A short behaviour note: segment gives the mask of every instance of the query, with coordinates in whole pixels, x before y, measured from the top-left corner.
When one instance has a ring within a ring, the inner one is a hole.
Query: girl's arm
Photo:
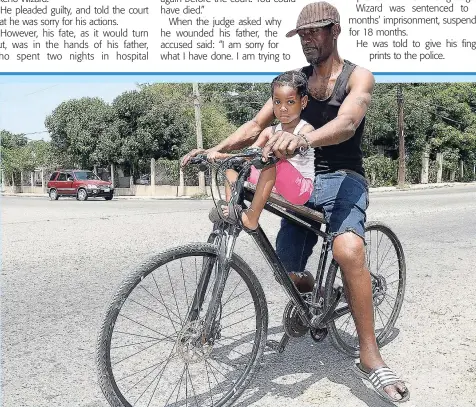
[[[305,124],[299,132],[299,134],[305,134],[315,130],[313,126],[309,124]]]

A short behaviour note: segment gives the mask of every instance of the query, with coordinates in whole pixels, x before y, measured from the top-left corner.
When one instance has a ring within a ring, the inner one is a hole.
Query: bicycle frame
[[[350,312],[348,306],[335,310],[343,292],[338,291],[326,310],[318,315],[316,310],[320,307],[317,303],[320,299],[319,289],[314,289],[311,303],[307,303],[294,284],[285,268],[261,227],[259,225],[257,230],[251,234],[258,247],[271,268],[276,279],[299,312],[304,323],[311,328],[322,328],[329,321]],[[213,285],[212,297],[205,318],[205,328],[203,340],[210,340],[213,336],[214,329],[222,295],[229,272],[229,265],[237,238],[242,229],[237,225],[231,225],[225,222],[220,222],[220,225],[214,224],[214,228],[207,241],[217,246],[218,251],[217,262],[217,275]],[[327,224],[324,233],[321,229],[321,225],[302,215],[297,215],[275,204],[269,202],[264,206],[266,210],[299,226],[323,239],[317,273],[315,280],[318,288],[322,286],[330,244]],[[215,262],[204,263],[190,313],[189,318],[193,319],[197,317],[203,303],[206,291]],[[240,172],[235,185],[235,195],[237,204],[243,205],[245,201],[252,201],[254,193],[245,187],[245,181],[249,174],[249,167]]]

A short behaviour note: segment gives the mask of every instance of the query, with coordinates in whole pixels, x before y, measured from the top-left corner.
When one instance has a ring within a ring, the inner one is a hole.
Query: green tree
[[[50,134],[52,147],[73,160],[76,165],[85,168],[91,167],[92,165],[97,164],[98,156],[95,152],[101,137],[105,132],[109,130],[114,120],[114,116],[111,107],[99,98],[83,98],[79,99],[73,99],[62,103],[45,119],[45,126]]]

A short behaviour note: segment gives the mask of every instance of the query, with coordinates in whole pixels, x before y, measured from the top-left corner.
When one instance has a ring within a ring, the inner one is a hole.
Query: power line
[[[52,85],[48,87],[40,89],[36,91],[23,95],[23,97],[29,96],[46,90],[53,88],[57,86],[59,86],[59,84],[54,84],[56,85]]]
[[[25,97],[42,92],[43,91],[53,88],[57,86],[59,86],[59,84],[55,84],[55,85],[48,86],[48,87],[37,90],[33,92],[28,93],[21,96],[21,97]],[[4,103],[16,99],[14,98],[12,99],[0,100],[0,103]]]
[[[26,136],[26,135],[30,135],[39,134],[47,133],[49,132],[45,130],[45,131],[30,132],[28,133],[20,133],[22,134]]]

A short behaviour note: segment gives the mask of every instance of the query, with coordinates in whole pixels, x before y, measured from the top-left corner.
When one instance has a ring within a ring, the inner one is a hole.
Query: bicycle
[[[355,328],[346,299],[338,264],[332,258],[325,274],[330,248],[328,227],[322,214],[303,206],[295,206],[273,194],[264,209],[297,224],[322,238],[320,257],[313,292],[299,293],[260,226],[251,235],[273,271],[275,278],[290,299],[283,313],[284,333],[280,341],[267,341],[268,315],[266,297],[258,279],[246,262],[233,251],[242,228],[219,218],[213,207],[210,216],[214,226],[207,243],[192,243],[164,251],[143,263],[124,280],[114,295],[106,313],[98,338],[97,361],[100,387],[111,406],[126,407],[139,405],[176,406],[231,406],[243,393],[249,384],[262,358],[266,346],[277,352],[283,352],[291,337],[303,337],[308,331],[314,341],[321,342],[328,334],[337,350],[356,358],[359,351]],[[406,273],[403,249],[395,233],[387,226],[378,222],[368,222],[366,226],[366,254],[372,282],[376,336],[379,346],[385,345],[391,336],[403,302]],[[251,166],[260,164],[261,152],[249,151],[218,164],[218,174],[231,167],[240,172],[233,188],[232,201],[244,206],[253,199],[254,188],[246,182]],[[190,163],[199,165],[202,171],[212,166],[204,156],[197,156]],[[379,307],[388,303],[391,309],[386,313]],[[384,276],[381,272],[392,266],[391,274]],[[396,292],[393,297],[389,291],[396,285]],[[217,200],[212,191],[215,206]]]

